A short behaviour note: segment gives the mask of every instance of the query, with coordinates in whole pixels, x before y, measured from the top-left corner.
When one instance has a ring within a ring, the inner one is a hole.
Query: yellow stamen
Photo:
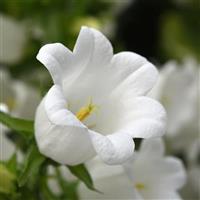
[[[135,186],[138,190],[142,190],[145,189],[145,185],[142,183],[136,183]]]
[[[90,101],[88,105],[83,107],[77,112],[76,117],[81,121],[85,120],[97,107],[93,104],[91,98]]]

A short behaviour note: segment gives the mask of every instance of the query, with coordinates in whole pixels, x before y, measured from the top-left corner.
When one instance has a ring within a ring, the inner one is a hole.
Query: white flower
[[[153,139],[151,140],[147,140],[142,143],[140,150],[135,156],[132,161],[129,161],[125,166],[125,170],[128,176],[134,183],[136,189],[138,193],[142,198],[147,199],[178,199],[180,198],[177,191],[185,184],[186,178],[186,173],[181,161],[174,157],[168,156],[164,157],[164,145],[162,139]]]
[[[167,63],[161,71],[159,80],[156,85],[156,87],[152,89],[151,96],[152,96],[162,102],[162,103],[166,109],[168,118],[168,123],[166,137],[167,135],[171,145],[174,150],[183,150],[188,153],[197,139],[199,138],[198,131],[198,108],[199,104],[198,99],[199,81],[200,65],[193,59],[187,58],[183,63],[178,65],[176,62],[171,62]]]
[[[32,87],[27,85],[21,81],[16,80],[11,78],[9,73],[5,70],[0,69],[0,81],[1,85],[0,86],[1,94],[0,99],[0,103],[3,107],[7,107],[6,111],[12,115],[13,116],[22,118],[27,119],[33,119],[35,114],[35,111],[40,100],[40,96],[38,91]]]
[[[0,50],[1,48],[0,57],[0,62],[2,63],[11,64],[17,62],[22,58],[27,39],[25,28],[21,23],[12,18],[5,15],[0,14],[0,37],[1,35],[0,42]]]
[[[162,102],[167,112],[168,120],[167,133],[172,136],[177,134],[185,128],[189,123],[190,128],[192,128],[194,120],[197,120],[197,102],[198,96],[197,98],[198,90],[198,65],[193,59],[188,59],[183,62],[184,63],[179,65],[174,61],[168,62],[163,68],[160,73],[159,80],[156,85],[151,92],[151,96],[152,96]],[[197,122],[196,125],[197,127]]]
[[[117,199],[125,200],[126,199],[137,199],[137,195],[133,182],[129,179],[121,165],[107,165],[101,161],[98,157],[96,157],[87,163],[87,167],[92,177],[94,182],[95,188],[99,190],[101,193],[96,192],[89,190],[82,182],[79,186],[78,189],[78,193],[80,197],[80,199],[91,199],[95,200],[99,199],[103,199],[107,200],[112,199],[112,200]]]
[[[8,130],[7,127],[0,123],[0,161],[9,159],[13,154],[15,150],[15,146],[11,141],[6,138],[5,132]],[[8,107],[4,104],[0,103],[0,111],[7,113],[8,111]]]
[[[13,116],[28,119],[33,119],[34,117],[35,111],[39,102],[40,98],[39,94],[35,89],[31,87],[26,85],[22,82],[15,80],[12,79],[7,71],[0,69],[0,111],[4,112],[9,113]],[[9,159],[12,154],[14,153],[15,149],[15,145],[10,141],[6,138],[6,132],[8,128],[0,123],[0,160],[5,160]]]
[[[183,186],[185,182],[186,176],[184,168],[180,160],[174,157],[164,157],[164,145],[161,139],[150,139],[143,141],[139,151],[135,153],[133,157],[124,165],[124,168],[119,166],[108,166],[102,163],[98,162],[90,167],[90,171],[92,175],[94,182],[96,188],[100,190],[103,194],[97,193],[89,190],[82,184],[79,189],[81,199],[174,199],[180,199],[180,197],[177,190]]]
[[[41,153],[62,164],[75,165],[84,162],[97,154],[107,163],[111,164],[122,163],[133,154],[134,146],[132,138],[148,138],[163,135],[165,128],[165,112],[162,106],[156,101],[145,96],[151,89],[157,79],[158,73],[155,67],[144,58],[136,54],[129,52],[124,52],[113,55],[112,47],[110,43],[101,33],[96,30],[91,28],[83,27],[80,33],[73,52],[68,49],[59,43],[49,44],[42,47],[37,55],[37,59],[45,65],[53,78],[54,84],[48,92],[37,109],[35,121],[35,134],[37,143]]]

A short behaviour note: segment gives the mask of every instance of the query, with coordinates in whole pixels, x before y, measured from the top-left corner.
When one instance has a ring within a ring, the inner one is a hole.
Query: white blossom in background
[[[25,28],[25,26],[21,23],[10,17],[2,14],[0,14],[0,59],[0,63],[9,64],[15,63],[19,61],[22,57],[24,53],[24,49],[27,41],[27,34]]]
[[[178,190],[184,185],[186,178],[186,173],[181,161],[177,158],[169,156],[164,156],[164,145],[161,139],[150,139],[143,141],[139,151],[135,153],[133,157],[123,166],[108,166],[99,161],[91,161],[95,163],[89,165],[89,169],[94,181],[95,187],[99,189],[103,194],[97,193],[89,190],[82,184],[80,185],[79,190],[81,199],[149,199],[181,199],[180,195],[178,194]]]
[[[200,165],[196,166],[192,166],[188,169],[187,174],[188,177],[186,185],[185,185],[183,189],[182,187],[181,193],[184,199],[199,200],[200,198]]]
[[[3,104],[7,106],[7,112],[11,114],[13,116],[22,118],[27,119],[33,119],[35,115],[35,111],[40,100],[40,95],[38,91],[34,88],[28,85],[21,81],[16,80],[11,78],[9,73],[6,70],[0,69],[0,79],[1,83],[0,87],[1,91],[0,100],[0,105]]]
[[[100,159],[96,157],[87,163],[87,167],[93,179],[94,185],[101,193],[89,190],[83,183],[80,184],[78,188],[78,192],[80,199],[113,199],[111,200],[118,199],[135,199],[137,198],[137,194],[134,187],[134,183],[129,179],[121,165],[107,165],[100,160]]]
[[[8,129],[7,127],[0,123],[0,161],[9,159],[15,150],[15,146],[11,141],[7,139],[5,133]],[[7,113],[8,111],[8,107],[4,104],[0,104],[0,111]]]
[[[27,119],[33,119],[35,114],[35,111],[40,100],[40,96],[38,92],[33,88],[20,81],[15,80],[11,78],[9,73],[6,70],[0,69],[0,111],[8,113],[12,115],[13,116],[22,118]],[[5,133],[8,129],[8,128],[1,124],[0,125],[0,158],[1,160],[5,160],[9,158],[13,153],[15,149],[15,148],[14,144],[7,139]]]
[[[200,66],[194,59],[188,58],[182,64],[178,64],[174,61],[168,62],[163,68],[160,73],[160,78],[156,85],[149,95],[155,98],[162,102],[166,110],[168,118],[168,124],[167,126],[166,137],[168,137],[172,149],[184,151],[187,155],[191,150],[190,150],[197,140],[199,140],[198,127],[198,105],[199,107],[198,94],[199,94],[198,89],[200,87],[199,82],[199,74]]]
[[[113,164],[122,163],[132,155],[134,150],[134,144],[132,138],[146,138],[162,136],[164,134],[166,117],[165,110],[157,101],[145,96],[152,88],[157,80],[158,74],[157,69],[143,57],[131,52],[123,52],[113,55],[112,47],[110,43],[103,34],[96,30],[88,27],[82,27],[75,46],[73,52],[60,43],[48,44],[42,47],[39,52],[37,58],[49,71],[53,79],[54,83],[38,107],[35,120],[35,136],[40,152],[45,155],[62,164],[75,165],[84,162],[98,154],[103,161],[109,164]]]
[[[164,156],[164,142],[160,139],[156,139],[154,140],[149,140],[143,141],[142,146],[141,144],[140,150],[135,156],[132,161],[129,161],[125,166],[125,170],[129,178],[133,181],[139,196],[144,199],[180,199],[178,192],[179,189],[182,188],[185,183],[186,179],[186,173],[184,167],[182,163],[178,158],[170,156]]]

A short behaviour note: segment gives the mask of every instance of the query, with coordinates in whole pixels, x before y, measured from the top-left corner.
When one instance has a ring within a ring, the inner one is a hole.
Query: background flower
[[[96,185],[102,193],[97,193],[88,191],[82,184],[79,189],[80,190],[81,198],[86,199],[150,199],[159,199],[163,198],[172,199],[179,199],[181,198],[178,193],[178,191],[184,184],[186,180],[186,174],[183,165],[180,160],[174,157],[164,156],[164,142],[160,139],[149,139],[142,142],[140,150],[134,154],[134,156],[124,165],[124,169],[122,166],[111,167],[107,166],[102,163],[97,159],[89,165]]]
[[[27,85],[21,81],[17,80],[11,78],[9,73],[8,71],[4,69],[0,69],[0,76],[1,84],[0,88],[1,93],[0,100],[0,111],[4,112],[9,113],[16,117],[20,117],[26,119],[33,119],[34,117],[37,106],[40,100],[40,96],[38,91],[32,87],[31,87]],[[6,131],[7,133],[10,129],[0,123],[0,147],[1,151],[0,156],[0,160],[7,160],[12,156],[15,151],[16,147],[16,145],[6,137]]]
[[[187,58],[180,64],[178,64],[174,61],[167,63],[161,71],[161,75],[159,80],[157,84],[153,90],[150,95],[161,101],[165,107],[168,115],[168,123],[166,136],[168,140],[169,144],[174,151],[183,151],[187,154],[191,151],[192,147],[198,139],[198,103],[198,80],[199,66],[198,62],[191,58]]]

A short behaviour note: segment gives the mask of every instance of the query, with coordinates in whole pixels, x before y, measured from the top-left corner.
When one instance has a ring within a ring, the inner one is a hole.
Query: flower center
[[[83,121],[90,115],[92,115],[90,114],[94,112],[93,111],[98,107],[92,103],[92,100],[89,101],[91,102],[87,103],[89,104],[83,107],[76,113],[76,117],[81,121]]]
[[[135,186],[138,190],[142,190],[145,189],[145,185],[142,183],[136,183]]]

